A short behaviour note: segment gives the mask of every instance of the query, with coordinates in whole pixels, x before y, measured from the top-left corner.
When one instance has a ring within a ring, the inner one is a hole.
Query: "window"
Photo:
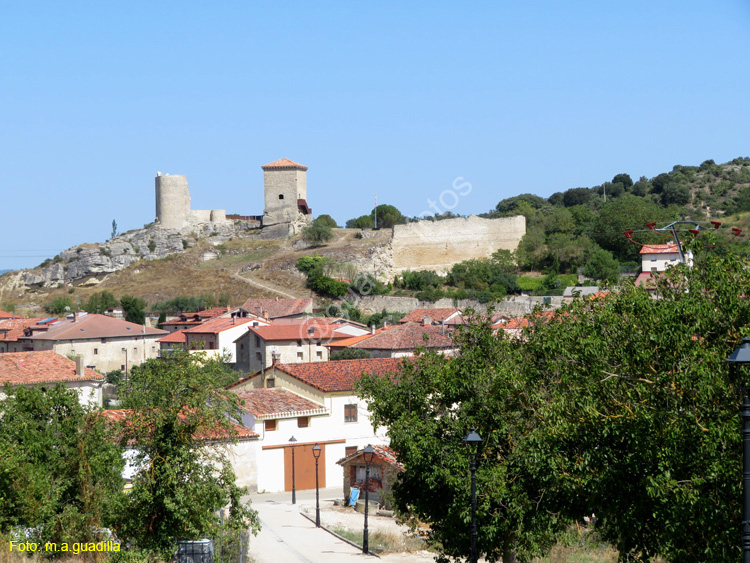
[[[93,355],[98,355],[98,348],[94,348],[93,353],[95,354]]]
[[[124,372],[125,370],[125,365],[121,365],[121,366],[120,370]]]
[[[316,352],[316,355],[318,359],[322,360],[323,356],[323,352],[319,350],[319,351]]]
[[[215,343],[213,342],[209,342],[209,344],[208,348],[210,349],[214,349],[215,347]]]
[[[255,347],[260,347],[260,337],[257,335],[255,335]]]
[[[256,352],[256,360],[260,362],[261,360],[262,362],[262,356],[260,352]]]
[[[240,350],[244,350],[244,344],[240,344]]]
[[[303,360],[303,352],[297,352],[297,359],[299,360]]]
[[[347,404],[344,409],[345,411],[345,422],[357,422],[357,417],[358,413],[357,404]]]
[[[283,194],[279,194],[278,198],[280,199],[278,200],[282,200],[284,199],[284,195]]]
[[[297,424],[298,428],[305,428],[309,427],[309,417],[298,417],[297,420]]]
[[[269,378],[268,380],[267,378],[266,387],[269,388],[274,388],[275,386],[275,378]]]
[[[297,346],[300,347],[302,346],[302,341],[300,340],[297,341]]]
[[[155,346],[152,346],[152,352],[155,352],[156,350]]]
[[[265,430],[266,431],[273,431],[277,430],[277,421],[275,420],[266,420],[264,424]]]
[[[137,354],[138,352],[138,348],[136,347],[135,346],[133,350],[134,354]]]

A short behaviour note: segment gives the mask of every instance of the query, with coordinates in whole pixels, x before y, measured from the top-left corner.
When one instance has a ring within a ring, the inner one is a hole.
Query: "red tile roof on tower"
[[[106,377],[89,368],[85,368],[83,376],[76,375],[76,362],[49,350],[50,351],[24,352],[17,352],[0,354],[0,385],[7,383],[19,385],[82,381],[103,381]]]
[[[131,337],[162,335],[166,335],[167,331],[161,330],[99,314],[88,314],[79,316],[75,319],[66,319],[51,325],[47,331],[25,338],[32,338],[36,340],[80,340],[98,338]]]
[[[445,349],[455,347],[451,334],[447,330],[444,334],[441,326],[426,326],[416,323],[407,323],[394,326],[352,345],[351,347],[370,350],[413,350],[419,347]]]
[[[285,169],[283,168],[299,169],[305,171],[309,168],[308,167],[292,161],[285,158],[283,158],[268,164],[262,166],[262,170],[271,169]]]
[[[356,382],[366,373],[382,377],[400,372],[403,358],[379,358],[377,359],[361,359],[287,364],[276,364],[273,369],[280,371],[314,388],[324,392],[337,392],[352,391]],[[260,375],[255,374],[228,386],[229,389]],[[267,372],[273,368],[267,368]]]
[[[241,405],[243,409],[261,419],[265,419],[295,416],[306,416],[329,413],[325,406],[302,397],[282,388],[260,388],[233,391],[241,400]]]
[[[413,322],[423,322],[424,316],[430,319],[432,323],[440,324],[442,321],[446,321],[451,317],[455,315],[461,316],[461,311],[456,308],[439,308],[435,309],[415,309],[400,320],[400,323]]]
[[[678,248],[676,243],[666,243],[668,244],[654,245],[644,245],[641,249],[639,254],[656,254],[675,253],[679,252]]]
[[[247,312],[269,319],[281,317],[287,317],[295,315],[302,315],[308,310],[312,310],[312,299],[307,298],[301,299],[254,299],[250,298],[240,307]]]

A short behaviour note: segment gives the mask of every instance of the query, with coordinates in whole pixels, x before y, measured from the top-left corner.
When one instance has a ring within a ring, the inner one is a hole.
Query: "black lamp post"
[[[472,428],[467,436],[462,441],[469,447],[470,453],[471,491],[471,524],[472,528],[471,535],[471,552],[470,563],[477,563],[478,559],[477,546],[477,538],[476,505],[476,455],[479,446],[483,441],[477,432],[475,428]]]
[[[367,554],[369,551],[368,513],[369,505],[369,485],[370,465],[373,459],[375,452],[371,445],[368,445],[363,451],[363,457],[366,465],[365,486],[365,504],[364,519],[363,542],[363,553]]]
[[[292,445],[292,504],[296,504],[296,495],[295,472],[295,444],[297,440],[292,436],[289,441]]]
[[[750,563],[750,396],[748,392],[748,387],[741,387],[743,394],[743,402],[741,406],[741,413],[743,441],[743,507],[742,530],[742,563]],[[750,364],[750,338],[744,337],[741,344],[725,361],[737,365]]]
[[[319,460],[321,453],[321,447],[316,443],[312,449],[313,455],[315,459],[316,491],[316,527],[320,527],[320,518],[319,495],[319,491],[318,468]]]

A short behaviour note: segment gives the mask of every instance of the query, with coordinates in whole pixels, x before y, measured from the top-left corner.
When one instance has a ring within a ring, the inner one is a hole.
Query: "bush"
[[[435,272],[430,270],[414,271],[408,270],[397,276],[394,282],[396,286],[414,291],[420,291],[430,287],[434,288],[438,288],[442,286],[444,280]]]
[[[331,227],[324,221],[320,221],[317,219],[302,230],[302,239],[311,244],[321,244],[329,241],[334,237]]]
[[[337,228],[338,226],[335,220],[331,216],[327,214],[323,214],[316,218],[314,222],[318,222],[331,228]]]
[[[317,270],[308,275],[307,281],[307,287],[319,294],[325,296],[336,298],[342,297],[347,294],[349,286],[346,282],[341,282],[323,274]]]
[[[345,349],[333,352],[330,355],[330,360],[335,361],[340,360],[363,359],[368,359],[372,357],[371,353],[368,350],[352,348],[345,348]]]
[[[52,301],[45,306],[45,311],[51,314],[56,315],[61,315],[73,310],[75,310],[75,306],[71,298],[67,297],[57,297]]]
[[[123,371],[118,369],[119,370],[113,370],[106,373],[106,382],[110,384],[117,385],[123,380],[125,375]]]
[[[415,296],[418,300],[434,302],[446,296],[442,290],[435,288],[430,288],[422,291],[418,292]]]
[[[328,261],[328,257],[322,257],[316,254],[309,256],[303,256],[298,259],[296,263],[296,267],[301,273],[309,274],[318,269],[321,269]]]

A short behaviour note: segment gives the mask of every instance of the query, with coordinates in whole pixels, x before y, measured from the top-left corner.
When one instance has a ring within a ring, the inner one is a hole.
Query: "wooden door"
[[[295,486],[296,490],[315,489],[315,460],[312,450],[314,444],[306,444],[294,446],[294,460]],[[292,491],[292,446],[286,446],[284,449],[284,461],[285,491]],[[326,485],[325,474],[325,444],[321,444],[321,454],[318,462],[319,466],[319,487],[323,489]]]

